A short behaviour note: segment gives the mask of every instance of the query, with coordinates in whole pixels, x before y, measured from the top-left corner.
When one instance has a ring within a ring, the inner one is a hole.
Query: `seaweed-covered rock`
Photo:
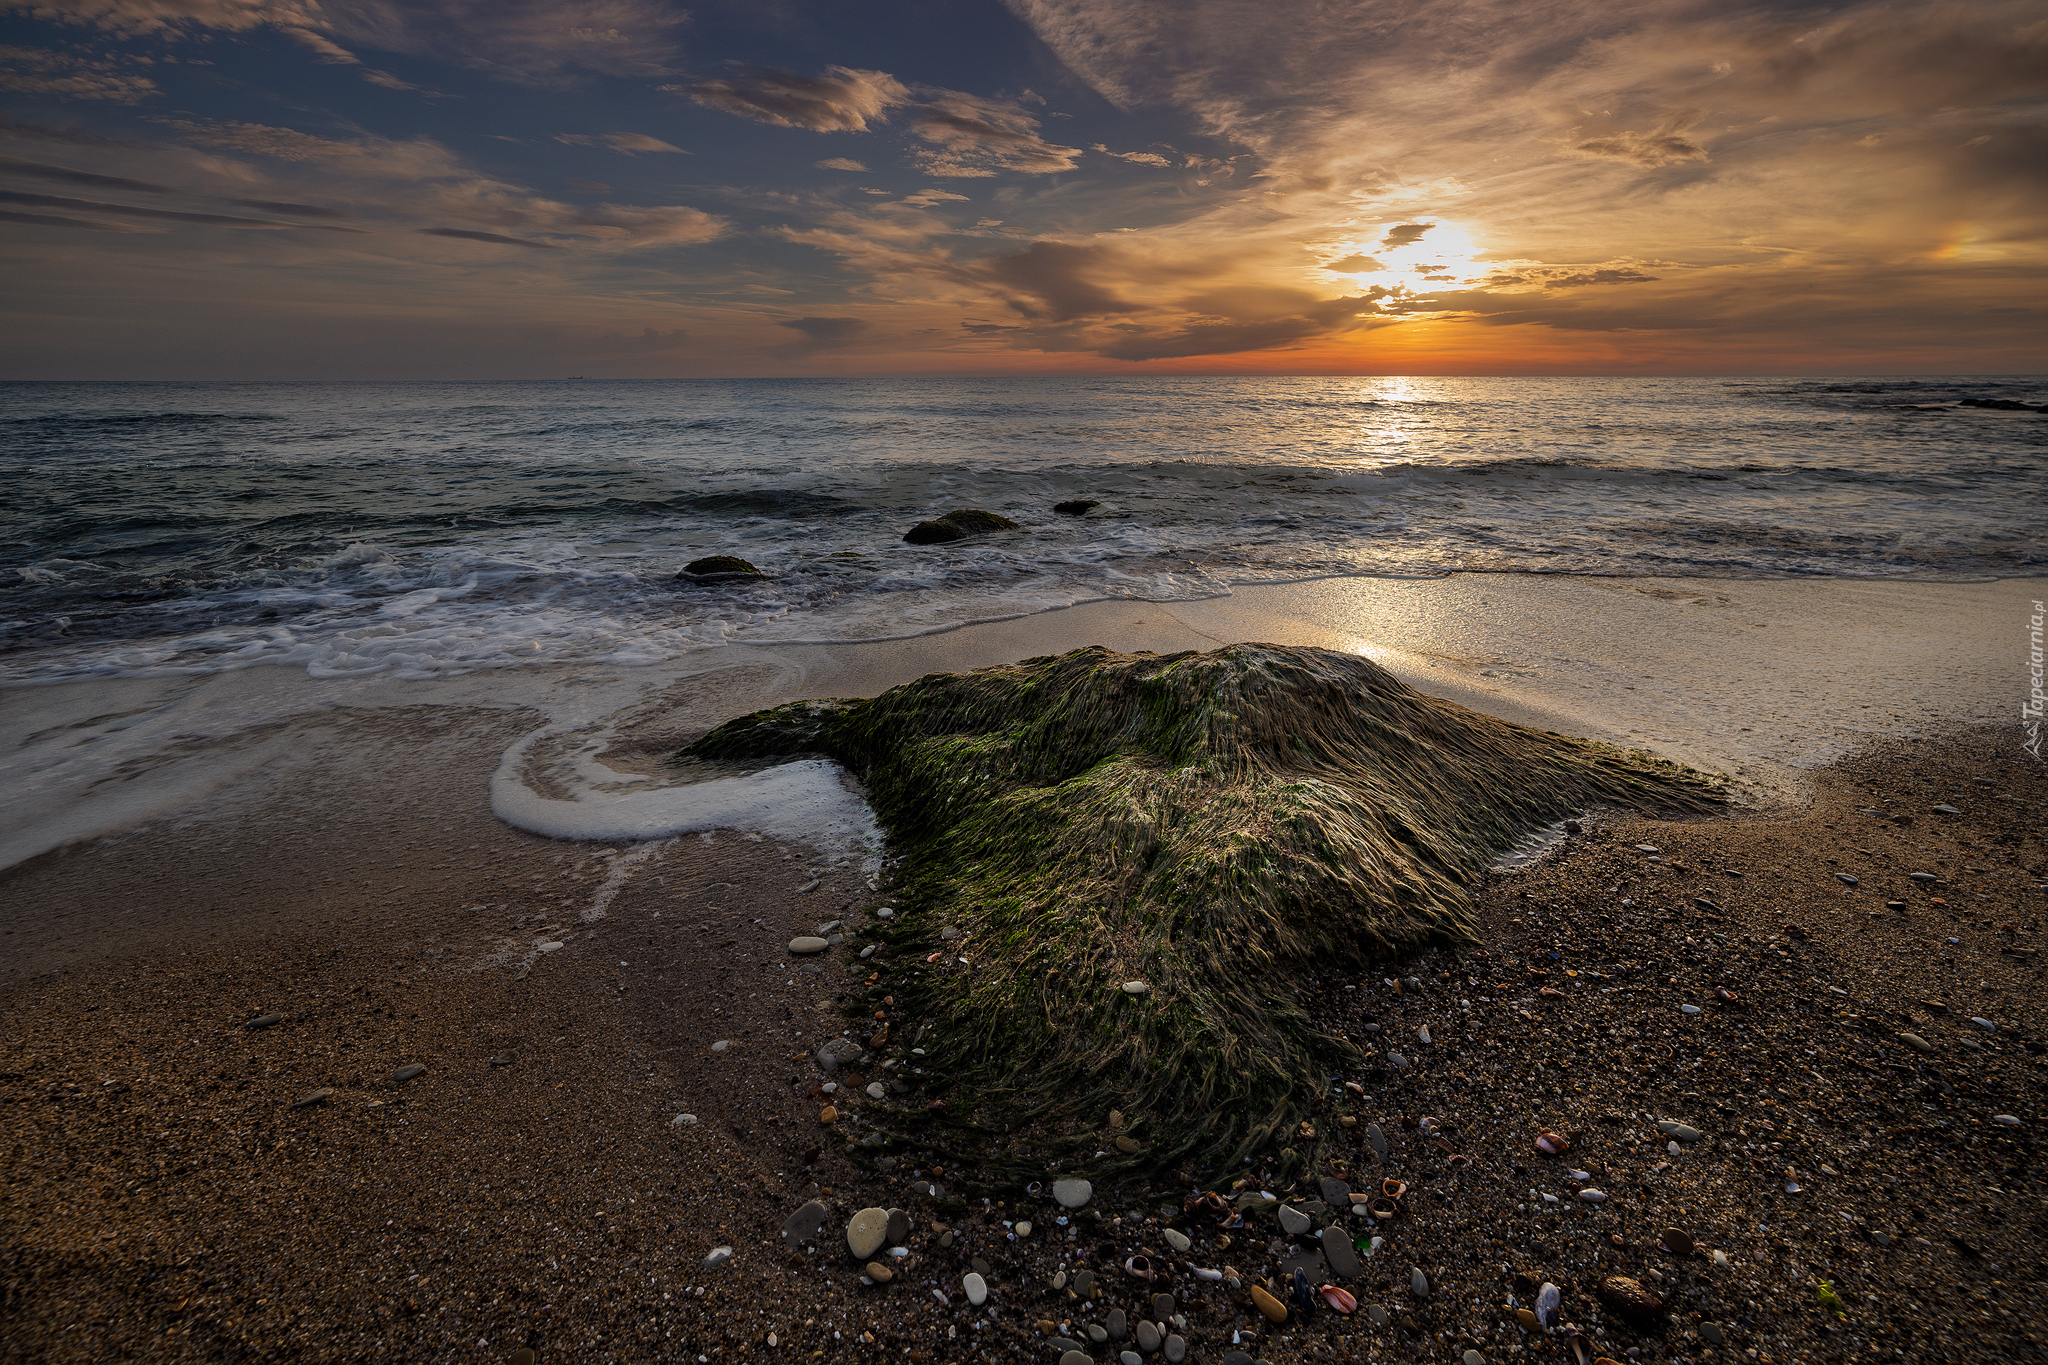
[[[998,514],[979,509],[959,509],[914,526],[903,538],[906,542],[919,545],[944,543],[1003,530],[1017,529],[1018,523]]]
[[[868,699],[791,704],[724,724],[686,752],[720,760],[828,753],[862,776],[899,857],[892,894],[899,914],[874,928],[901,963],[919,962],[939,948],[942,928],[957,925],[977,944],[973,962],[891,972],[871,989],[931,1028],[925,1044],[954,1060],[946,1116],[970,1139],[1038,1118],[1097,1116],[1113,1107],[1148,1114],[1159,1139],[1120,1161],[1129,1168],[1236,1162],[1302,1122],[1297,1100],[1361,1061],[1353,1043],[1315,1031],[1294,986],[1307,976],[1475,938],[1465,886],[1522,834],[1598,802],[1664,812],[1705,813],[1721,800],[1708,780],[1653,758],[1520,727],[1414,691],[1363,657],[1322,650],[1243,644],[1199,654],[1122,654],[1098,647],[960,674],[934,674]]]
[[[1058,514],[1079,517],[1102,505],[1099,500],[1087,499],[1076,499],[1056,503],[1053,510]]]
[[[754,576],[763,576],[761,571],[749,562],[736,556],[716,555],[697,559],[685,566],[676,577],[692,581],[702,581]]]

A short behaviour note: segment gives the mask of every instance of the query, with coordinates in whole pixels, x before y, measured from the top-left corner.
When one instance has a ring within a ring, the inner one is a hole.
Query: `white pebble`
[[[1594,1188],[1588,1188],[1579,1191],[1579,1199],[1590,1202],[1604,1202],[1608,1197],[1605,1192]]]
[[[1122,984],[1122,989],[1126,994],[1134,996],[1141,996],[1149,993],[1150,988],[1149,984],[1143,981],[1129,981]]]
[[[977,1273],[970,1272],[963,1277],[962,1283],[969,1303],[977,1307],[985,1303],[988,1296],[988,1288],[982,1276]]]
[[[872,1099],[879,1100],[885,1098],[886,1090],[883,1084],[879,1082],[872,1082],[866,1088],[866,1093]]]
[[[681,1113],[672,1120],[671,1126],[686,1126],[695,1125],[698,1121],[697,1116],[691,1113]]]
[[[2009,1114],[2001,1114],[1993,1116],[1992,1122],[2006,1126],[2022,1126],[2022,1120],[2016,1116]]]
[[[1701,1007],[1690,1004],[1684,1004],[1680,1006],[1682,1013],[1689,1015],[1697,1015],[1701,1013]]]
[[[707,1270],[716,1268],[731,1260],[733,1255],[733,1249],[729,1246],[721,1246],[713,1249],[701,1262],[701,1268]]]

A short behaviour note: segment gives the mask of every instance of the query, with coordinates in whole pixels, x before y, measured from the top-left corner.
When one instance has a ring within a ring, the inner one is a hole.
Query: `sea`
[[[1570,575],[1968,579],[2048,575],[2048,378],[1346,378],[1122,377],[350,383],[15,383],[0,385],[0,683],[190,674],[277,665],[320,677],[427,677],[565,663],[650,664],[735,644],[888,640],[1110,598],[1172,601],[1225,596],[1240,586],[1346,575],[1439,576],[1471,571]],[[911,525],[958,507],[1001,512],[1020,529],[938,546],[905,543]],[[701,582],[677,576],[686,563],[735,554],[763,571],[758,580]],[[1096,501],[1083,517],[1055,513],[1055,503]]]

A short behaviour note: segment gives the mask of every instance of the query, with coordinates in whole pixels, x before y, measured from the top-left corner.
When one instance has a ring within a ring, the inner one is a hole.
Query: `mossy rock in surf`
[[[1017,529],[1018,523],[1001,515],[978,509],[959,509],[915,525],[903,538],[906,542],[918,545],[944,543],[997,531]]]
[[[718,760],[826,753],[861,775],[899,859],[891,892],[900,915],[875,929],[898,965],[870,990],[893,994],[899,1016],[931,1025],[921,1045],[947,1065],[947,1117],[920,1140],[954,1144],[1004,1172],[998,1141],[1025,1124],[1040,1123],[1036,1170],[1063,1153],[1056,1132],[1078,1123],[1072,1154],[1102,1176],[1193,1163],[1212,1172],[1290,1138],[1330,1074],[1359,1068],[1357,1048],[1314,1027],[1297,989],[1326,969],[1356,970],[1433,945],[1475,941],[1466,886],[1522,834],[1598,803],[1677,815],[1708,812],[1722,801],[1713,781],[1652,757],[1523,728],[1417,692],[1357,655],[1247,643],[1200,654],[1122,654],[1098,647],[959,674],[934,674],[868,699],[795,703],[726,723],[685,752]],[[1094,1130],[1111,1107],[1147,1117],[1143,1151],[1093,1162]],[[944,946],[943,967],[922,964]],[[966,937],[940,943],[949,924]]]
[[[762,571],[744,559],[733,556],[717,555],[697,559],[685,566],[676,577],[682,579],[700,581],[747,577],[763,577]]]

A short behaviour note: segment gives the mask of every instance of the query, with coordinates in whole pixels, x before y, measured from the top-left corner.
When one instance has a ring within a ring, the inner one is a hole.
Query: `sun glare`
[[[1494,267],[1476,260],[1483,252],[1467,230],[1450,223],[1383,224],[1374,235],[1361,240],[1339,242],[1328,249],[1324,271],[1356,280],[1362,286],[1377,286],[1418,292],[1469,283]]]

